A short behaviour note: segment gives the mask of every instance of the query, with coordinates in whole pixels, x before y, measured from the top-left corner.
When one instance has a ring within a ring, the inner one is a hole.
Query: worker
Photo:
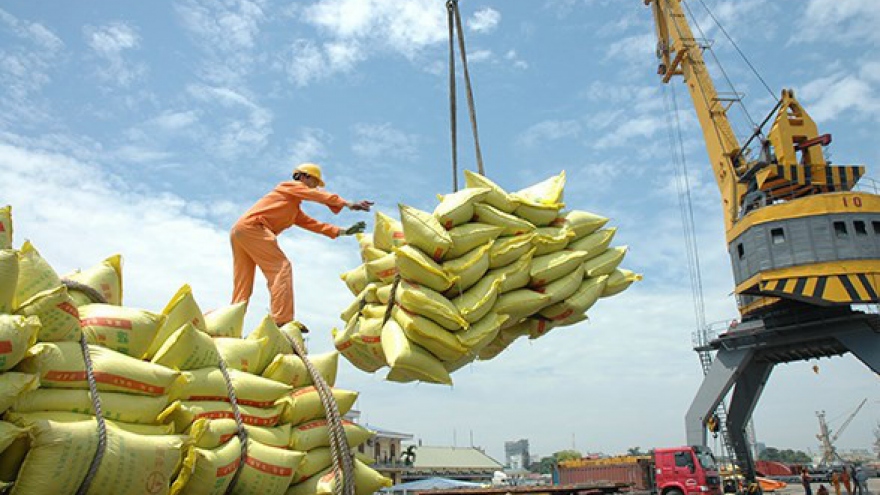
[[[855,470],[853,478],[854,485],[856,488],[856,493],[859,495],[870,495],[867,486],[867,473],[861,464]]]
[[[812,495],[812,491],[810,481],[811,481],[811,477],[806,467],[802,467],[801,474],[801,482],[804,488],[805,495]]]
[[[841,495],[841,477],[836,468],[832,470],[831,481],[835,491],[835,495]]]
[[[325,205],[336,215],[344,208],[356,211],[369,211],[374,202],[366,201],[349,202],[337,195],[323,190],[324,182],[320,166],[310,163],[303,163],[293,169],[292,180],[279,183],[275,188],[255,203],[232,227],[230,237],[233,255],[233,303],[249,301],[253,291],[255,268],[259,267],[266,279],[271,299],[271,315],[277,325],[281,326],[295,319],[292,265],[278,245],[277,236],[292,225],[335,239],[342,235],[353,235],[365,231],[365,222],[358,222],[345,229],[319,221],[305,214],[301,208],[302,201],[311,201]]]
[[[846,465],[842,466],[841,480],[845,488],[848,495],[853,495],[851,482],[851,478],[850,467]]]
[[[826,488],[824,484],[820,484],[820,485],[817,491],[817,495],[829,495],[828,489]]]

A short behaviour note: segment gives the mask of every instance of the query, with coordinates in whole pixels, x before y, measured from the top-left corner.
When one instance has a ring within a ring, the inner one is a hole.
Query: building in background
[[[505,442],[505,464],[508,469],[512,471],[520,471],[527,470],[531,462],[529,451],[529,441],[526,439],[522,439],[515,441],[509,441]]]

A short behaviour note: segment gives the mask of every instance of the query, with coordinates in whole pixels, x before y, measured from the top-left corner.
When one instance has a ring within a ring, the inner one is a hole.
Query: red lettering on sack
[[[336,346],[337,350],[341,352],[347,349],[353,345],[352,341],[348,339],[348,341],[342,343]]]
[[[570,316],[574,313],[574,309],[569,309],[555,317],[551,318],[554,321],[559,321],[569,317]]]
[[[392,233],[392,238],[395,239],[403,239],[406,237],[405,236],[404,232],[400,231],[396,231]]]
[[[131,320],[122,319],[120,318],[98,317],[89,317],[81,320],[83,326],[97,326],[111,328],[131,330],[133,327]]]
[[[77,307],[72,304],[68,302],[62,302],[57,305],[58,308],[67,313],[75,317],[79,318],[79,313]]]
[[[371,344],[380,343],[381,341],[381,337],[379,336],[361,336],[362,343],[363,342],[367,344]]]
[[[444,227],[447,231],[452,229],[454,225],[452,221],[453,220],[447,220],[443,225]]]
[[[95,382],[102,383],[137,392],[141,392],[151,395],[164,395],[166,388],[142,382],[114,374],[98,371],[94,371]],[[87,381],[86,371],[67,371],[51,370],[46,373],[44,377],[46,381],[67,382],[72,382]]]
[[[236,471],[238,467],[240,462],[240,457],[228,465],[218,468],[215,476],[220,477],[226,476]]]
[[[391,277],[397,273],[397,268],[390,268],[390,269],[382,271],[378,273],[377,274],[380,279],[382,278],[386,278]]]
[[[265,408],[270,407],[274,405],[274,401],[260,401],[237,398],[237,404],[241,405]],[[231,402],[228,396],[191,396],[186,399],[192,401],[208,401]]]
[[[6,341],[0,341],[0,354],[7,354],[11,353],[13,349],[12,342],[8,340],[4,340]]]
[[[265,473],[272,475],[285,477],[293,474],[293,470],[287,467],[274,465],[249,457],[246,459],[246,465]]]
[[[6,232],[6,228],[4,223],[2,222],[0,222],[0,232]]]
[[[433,260],[439,262],[442,258],[442,257],[445,253],[441,247],[437,247],[433,255]]]
[[[292,393],[291,394],[292,397],[298,397],[308,393],[312,393],[316,391],[316,389],[313,385],[309,387],[305,387],[297,390]]]

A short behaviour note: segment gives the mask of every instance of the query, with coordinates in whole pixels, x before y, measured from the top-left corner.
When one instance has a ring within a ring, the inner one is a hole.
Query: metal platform
[[[880,315],[852,311],[849,307],[819,307],[807,305],[789,305],[779,311],[733,326],[700,350],[716,351],[716,356],[686,416],[687,443],[693,445],[707,445],[706,421],[733,388],[726,422],[735,455],[747,480],[755,481],[754,463],[747,442],[745,429],[775,364],[843,355],[850,352],[876,373],[880,374]]]

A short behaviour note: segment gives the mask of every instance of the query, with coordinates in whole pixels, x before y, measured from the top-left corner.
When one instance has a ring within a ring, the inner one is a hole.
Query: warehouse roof
[[[420,446],[415,449],[416,457],[412,468],[417,469],[445,468],[450,469],[487,469],[498,470],[503,468],[502,464],[494,460],[479,449],[468,447],[442,447]]]

